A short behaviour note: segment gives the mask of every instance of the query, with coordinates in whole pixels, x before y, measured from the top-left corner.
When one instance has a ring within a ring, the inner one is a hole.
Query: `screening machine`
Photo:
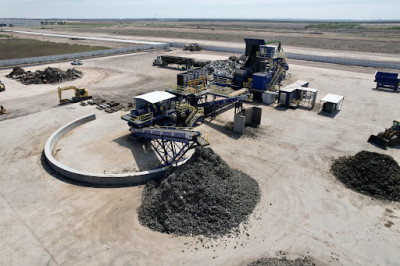
[[[202,132],[190,130],[183,128],[169,127],[175,125],[174,119],[175,109],[177,98],[173,94],[163,91],[155,91],[134,97],[135,109],[128,114],[122,116],[121,119],[127,121],[130,128],[131,138],[145,140],[150,142],[152,146],[162,160],[160,166],[170,165],[175,164],[184,159],[186,153],[197,146],[205,146],[209,144],[208,140],[202,136]]]

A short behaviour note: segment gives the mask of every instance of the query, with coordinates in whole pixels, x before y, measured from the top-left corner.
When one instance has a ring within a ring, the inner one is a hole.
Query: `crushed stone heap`
[[[238,232],[240,223],[245,222],[254,209],[260,197],[259,184],[252,178],[246,174],[232,169],[216,154],[209,148],[197,147],[192,157],[184,165],[170,171],[163,180],[148,183],[143,191],[142,204],[138,210],[140,222],[152,229],[164,233],[187,236],[197,236],[216,237],[231,233]]]
[[[400,168],[397,162],[390,156],[374,152],[362,151],[353,156],[347,156],[341,157],[335,160],[331,167],[331,172],[343,183],[348,187],[363,194],[379,199],[395,201],[400,201]]]
[[[25,70],[19,67],[14,67],[12,71],[5,77],[11,78],[17,80],[26,85],[35,84],[59,83],[66,81],[74,80],[82,77],[82,72],[75,69],[76,68],[69,69],[66,71],[61,70],[57,68],[48,67],[43,71],[38,70],[34,72],[29,71],[25,71]]]

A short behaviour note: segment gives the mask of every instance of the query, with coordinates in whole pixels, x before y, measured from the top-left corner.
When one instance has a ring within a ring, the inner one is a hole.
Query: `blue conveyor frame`
[[[131,131],[133,137],[149,140],[153,148],[161,159],[162,161],[159,167],[176,164],[181,161],[185,159],[186,153],[197,146],[205,146],[209,144],[202,136],[201,132],[170,127],[168,128],[136,128],[131,127],[130,131]]]

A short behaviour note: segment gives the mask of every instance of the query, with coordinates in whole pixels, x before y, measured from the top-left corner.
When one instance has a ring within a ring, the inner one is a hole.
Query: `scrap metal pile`
[[[194,154],[184,165],[170,171],[162,181],[148,183],[145,187],[141,205],[138,211],[140,222],[152,229],[164,233],[187,236],[197,236],[216,237],[232,233],[238,233],[240,224],[246,221],[259,201],[260,193],[257,181],[246,174],[232,169],[216,154],[209,148],[197,147]]]
[[[400,168],[397,162],[390,156],[378,153],[366,151],[362,151],[353,156],[347,156],[341,157],[335,160],[331,167],[332,173],[343,183],[348,187],[358,192],[375,198],[400,202]]]
[[[82,72],[75,69],[74,68],[64,71],[57,68],[47,67],[44,71],[38,70],[34,72],[30,71],[26,71],[20,67],[14,67],[11,73],[5,76],[11,78],[17,80],[26,85],[35,84],[61,83],[61,82],[74,80],[82,77]]]
[[[244,56],[238,57],[239,58],[233,56],[226,60],[219,60],[213,61],[209,64],[204,67],[206,67],[209,74],[214,74],[219,76],[223,76],[229,78],[233,78],[234,75],[236,70],[239,69],[244,66],[245,63],[247,59],[247,57],[243,55]]]
[[[120,102],[110,101],[105,100],[107,99],[97,98],[92,99],[94,100],[89,100],[87,103],[83,102],[82,101],[81,105],[87,105],[85,104],[93,105],[97,105],[97,109],[102,110],[103,110],[108,113],[111,113],[116,112],[121,110],[125,110],[125,111],[129,110],[133,107],[133,103],[130,102],[126,104],[118,103]]]

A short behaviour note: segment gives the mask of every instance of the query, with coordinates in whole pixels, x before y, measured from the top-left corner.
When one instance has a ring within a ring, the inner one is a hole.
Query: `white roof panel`
[[[337,104],[338,103],[345,98],[344,97],[344,96],[337,95],[333,94],[327,94],[326,96],[321,99],[321,101],[325,102],[329,102]]]
[[[291,85],[284,87],[279,90],[282,92],[292,92],[300,88],[297,84],[297,86],[289,86]]]
[[[297,81],[288,85],[282,88],[286,89],[291,88],[303,87],[309,83],[308,81],[301,80],[297,80]]]
[[[301,80],[297,80],[295,83],[303,87],[308,84],[309,84],[309,81]]]
[[[316,89],[305,87],[299,87],[296,89],[304,91],[309,91],[314,93],[319,91]]]
[[[148,102],[153,104],[159,102],[167,100],[175,97],[176,96],[172,94],[165,91],[155,91],[148,93],[144,94],[134,97],[136,99],[141,99]]]

